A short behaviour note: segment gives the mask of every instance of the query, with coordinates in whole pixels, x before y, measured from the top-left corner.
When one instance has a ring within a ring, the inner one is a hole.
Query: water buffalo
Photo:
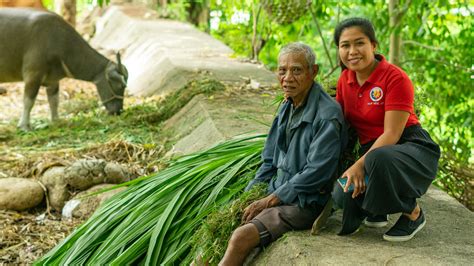
[[[47,87],[47,94],[51,112],[51,120],[58,119],[59,81],[65,77],[94,82],[101,100],[108,112],[115,115],[120,114],[123,108],[123,97],[129,71],[120,63],[120,55],[117,55],[117,63],[112,62],[96,51],[66,22],[59,16],[51,12],[31,9],[13,8],[1,8],[0,13],[0,82],[24,81],[25,85],[23,101],[23,112],[18,125],[22,130],[30,130],[30,113],[41,84]]]

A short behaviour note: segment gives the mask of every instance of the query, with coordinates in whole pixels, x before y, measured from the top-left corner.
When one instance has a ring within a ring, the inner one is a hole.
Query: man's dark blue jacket
[[[324,91],[319,84],[314,82],[307,96],[302,115],[295,119],[291,120],[290,116],[292,105],[291,101],[284,102],[273,122],[262,153],[263,162],[255,177],[248,185],[246,191],[259,182],[269,182],[269,193],[275,194],[283,204],[296,205],[303,207],[315,206],[314,204],[324,205],[330,197],[331,183],[336,175],[339,160],[346,143],[347,135],[343,115],[339,104]],[[286,129],[289,119],[291,124],[289,130]],[[286,132],[290,134],[287,139]]]

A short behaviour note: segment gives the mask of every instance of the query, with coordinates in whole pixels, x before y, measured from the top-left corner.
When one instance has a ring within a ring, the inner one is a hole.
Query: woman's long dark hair
[[[358,27],[361,29],[362,33],[368,37],[371,42],[378,44],[378,41],[377,41],[373,24],[367,19],[358,17],[352,17],[354,18],[349,18],[344,20],[338,24],[335,30],[334,35],[334,42],[338,48],[339,46],[340,36],[345,29],[352,27]],[[347,69],[347,68],[342,62],[339,57],[339,63],[341,67],[342,70]]]

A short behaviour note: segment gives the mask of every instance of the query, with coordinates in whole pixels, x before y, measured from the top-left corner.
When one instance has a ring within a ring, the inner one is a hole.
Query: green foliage
[[[190,248],[190,241],[201,222],[210,212],[226,204],[242,191],[260,164],[260,156],[264,142],[263,135],[244,139],[227,141],[208,150],[180,158],[163,171],[149,176],[145,176],[117,186],[117,187],[128,186],[126,190],[117,194],[111,198],[95,212],[93,216],[35,264],[40,265],[109,265],[139,264],[154,265],[163,264],[167,265],[180,263]]]
[[[236,45],[232,47],[237,55],[246,55],[251,49],[251,37],[252,33],[251,24],[251,19],[249,16],[247,21],[243,18],[239,19],[239,14],[244,13],[251,9],[251,5],[248,4],[249,1],[213,1],[211,3],[211,33],[213,37],[226,43],[233,43]],[[218,22],[218,28],[212,28],[213,21]]]
[[[293,22],[308,12],[308,8],[312,1],[302,0],[280,0],[282,1],[275,0],[272,1],[265,1],[262,3],[263,7],[270,17],[277,23],[282,25],[289,24]]]
[[[394,29],[389,27],[388,1],[375,0],[341,1],[331,0],[313,0],[309,8],[310,12],[300,13],[298,17],[291,18],[292,23],[286,23],[284,14],[289,14],[298,9],[298,4],[291,6],[292,0],[284,7],[280,5],[279,15],[268,11],[260,15],[256,33],[266,42],[258,58],[271,69],[275,69],[278,52],[285,43],[296,41],[305,42],[314,48],[320,68],[318,78],[320,82],[331,86],[340,74],[336,68],[336,47],[332,40],[334,28],[340,20],[348,17],[359,16],[369,18],[374,24],[379,44],[376,51],[388,56],[390,36],[393,30],[399,30],[403,40],[401,66],[414,82],[416,90],[416,108],[422,124],[442,148],[441,170],[437,184],[465,203],[468,201],[469,180],[473,177],[474,148],[472,123],[474,106],[472,47],[474,40],[472,11],[474,6],[467,1],[436,1],[426,0],[400,1],[397,11],[401,11],[407,6],[400,28]],[[251,38],[255,6],[272,4],[279,5],[280,1],[263,0],[233,2],[229,1],[211,1],[211,10],[221,11],[218,29],[211,30],[211,34],[233,48],[238,56],[250,57],[252,53]],[[251,18],[245,23],[233,23],[231,19],[237,12],[246,12]]]
[[[212,265],[217,265],[220,260],[223,256],[227,247],[227,243],[232,233],[237,227],[241,225],[241,219],[244,209],[253,202],[267,195],[268,184],[264,183],[260,183],[252,188],[252,189],[241,194],[234,200],[218,208],[210,213],[199,228],[195,233],[191,240],[192,250],[186,258],[184,262],[187,265],[198,257]],[[249,179],[255,175],[255,172],[248,172]]]
[[[42,0],[43,6],[50,10],[54,10],[54,0]]]
[[[221,40],[232,48],[238,56],[250,57],[252,53],[252,44],[251,46],[253,20],[256,13],[251,10],[258,10],[258,7],[262,7],[265,12],[259,13],[257,29],[257,35],[264,40],[264,46],[260,53],[259,59],[270,69],[275,69],[278,52],[282,46],[290,42],[299,41],[305,42],[314,48],[320,65],[320,77],[329,75],[334,72],[335,62],[333,58],[336,55],[335,50],[329,52],[332,57],[328,58],[325,50],[321,49],[323,46],[323,42],[319,37],[318,30],[314,23],[310,9],[320,23],[326,22],[333,27],[335,27],[340,10],[333,8],[337,5],[338,1],[315,1],[309,6],[306,5],[307,1],[261,1],[255,0],[253,1],[243,1],[236,3],[228,1],[219,1],[211,2],[211,10],[217,11],[222,15],[215,19],[219,22],[217,29],[211,29],[211,34],[216,38]],[[246,22],[237,23],[233,22],[232,18],[243,12],[250,16]],[[331,47],[332,31],[322,31],[324,41],[328,47]],[[289,16],[289,14],[297,14],[297,16]],[[303,7],[306,8],[303,13]]]
[[[169,19],[179,20],[184,21],[186,20],[186,8],[189,2],[185,1],[178,1],[174,2],[168,3],[166,7],[157,6],[157,10],[160,16],[161,17]]]
[[[404,20],[404,24],[409,25],[402,29],[404,39],[402,67],[406,69],[417,86],[418,91],[423,90],[426,96],[421,104],[421,113],[420,118],[422,122],[442,148],[442,158],[440,162],[440,173],[437,184],[444,188],[452,195],[459,199],[469,207],[474,208],[468,194],[471,186],[468,182],[474,177],[474,149],[472,119],[473,121],[474,99],[472,66],[474,35],[472,29],[474,25],[472,14],[473,6],[460,2],[438,1],[415,1],[410,8]]]
[[[418,86],[425,88],[427,102],[423,109],[423,119],[434,132],[439,141],[450,145],[443,145],[446,152],[458,154],[457,157],[464,163],[468,162],[473,147],[471,142],[472,136],[472,129],[471,125],[473,104],[472,76],[472,59],[473,55],[472,44],[474,37],[472,30],[474,20],[471,15],[456,14],[464,5],[445,4],[448,1],[439,1],[432,3],[417,1],[410,8],[405,20],[411,28],[405,27],[403,31],[405,38],[403,67],[410,70],[410,74]],[[452,147],[456,147],[453,151]]]

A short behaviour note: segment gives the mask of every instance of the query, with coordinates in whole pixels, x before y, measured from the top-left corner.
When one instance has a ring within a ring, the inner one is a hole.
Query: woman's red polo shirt
[[[345,118],[356,129],[361,144],[365,144],[378,138],[384,132],[384,116],[386,111],[395,110],[406,111],[410,113],[406,127],[420,123],[414,112],[414,90],[412,82],[403,70],[387,62],[383,56],[377,55],[380,62],[372,73],[362,87],[358,85],[355,72],[348,69],[343,71],[338,81],[336,99],[340,104],[343,110]]]

